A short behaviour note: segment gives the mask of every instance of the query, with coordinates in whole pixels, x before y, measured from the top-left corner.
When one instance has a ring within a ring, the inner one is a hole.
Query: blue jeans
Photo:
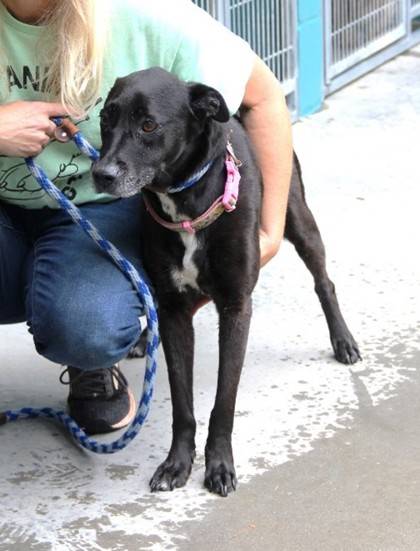
[[[80,228],[61,210],[48,209],[28,210],[0,202],[0,324],[5,324],[26,321],[33,336],[36,349],[43,356],[54,362],[83,369],[95,369],[109,367],[124,357],[139,338],[141,307],[139,298],[130,281]],[[136,267],[140,269],[140,231],[139,227],[140,197],[134,197],[103,204],[87,204],[80,207],[83,213]]]

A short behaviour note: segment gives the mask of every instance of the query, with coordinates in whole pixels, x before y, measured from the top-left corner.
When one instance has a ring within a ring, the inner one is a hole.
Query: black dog
[[[194,309],[205,299],[213,300],[219,313],[219,369],[216,401],[211,415],[206,450],[205,486],[210,490],[225,496],[237,486],[231,442],[236,394],[246,348],[251,314],[251,295],[259,274],[259,231],[261,192],[261,179],[244,129],[236,119],[231,118],[222,96],[215,90],[201,84],[187,84],[162,69],[153,68],[117,80],[108,97],[101,115],[102,151],[93,173],[97,189],[123,198],[143,191],[146,204],[140,214],[143,226],[142,243],[144,264],[154,286],[158,300],[160,331],[168,368],[173,406],[173,441],[168,457],[158,468],[151,481],[151,490],[167,490],[184,485],[190,475],[195,452],[195,422],[193,410],[193,360],[194,334],[192,321]],[[360,357],[358,348],[341,315],[333,285],[326,272],[324,248],[314,219],[306,204],[299,165],[296,156],[287,214],[286,236],[292,243],[314,277],[316,290],[326,317],[336,358],[342,363],[355,363]],[[240,191],[235,210],[221,214],[213,223],[195,233],[169,230],[156,221],[177,222],[197,219],[224,192],[226,177],[225,159],[235,160],[227,151],[228,140],[232,142],[234,153],[242,162]],[[174,189],[204,168],[208,168],[194,186],[174,193]]]

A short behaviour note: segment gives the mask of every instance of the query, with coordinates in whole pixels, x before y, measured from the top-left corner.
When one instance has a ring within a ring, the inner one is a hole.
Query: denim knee
[[[113,312],[98,308],[90,310],[84,305],[83,310],[74,305],[67,305],[66,309],[50,307],[39,316],[34,316],[30,328],[37,351],[44,357],[53,362],[64,365],[69,365],[82,369],[96,369],[109,367],[125,357],[132,346],[136,344],[140,334],[140,324],[137,315],[131,316],[131,320],[127,320]]]

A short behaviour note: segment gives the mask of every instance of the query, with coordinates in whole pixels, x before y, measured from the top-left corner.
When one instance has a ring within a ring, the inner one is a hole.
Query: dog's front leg
[[[231,440],[237,391],[247,343],[252,309],[251,297],[247,298],[233,304],[217,304],[220,322],[219,335],[219,367],[217,391],[215,404],[210,417],[209,432],[205,450],[206,462],[205,485],[209,490],[225,497],[231,491],[236,489],[236,476],[233,457]]]
[[[157,469],[150,482],[151,491],[167,491],[185,485],[190,474],[195,454],[195,436],[196,424],[193,411],[193,365],[194,337],[192,321],[192,314],[185,309],[178,309],[173,306],[167,308],[161,304],[159,311],[160,332],[168,369],[173,411],[173,435],[172,444],[167,458]]]

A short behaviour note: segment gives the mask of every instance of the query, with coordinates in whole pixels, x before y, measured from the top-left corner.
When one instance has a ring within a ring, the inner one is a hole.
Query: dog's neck
[[[202,169],[210,161],[214,161],[208,172],[192,187],[176,193],[169,193],[163,192],[159,193],[146,191],[149,200],[158,213],[168,220],[175,222],[182,220],[195,218],[208,208],[223,191],[224,182],[216,183],[213,178],[211,187],[206,185],[212,172],[221,171],[225,159],[228,136],[228,125],[211,121],[203,133],[191,140],[185,151],[178,161],[178,168],[173,170],[173,178],[172,187],[188,179]]]
[[[173,169],[173,185],[186,180],[196,173],[210,161],[214,160],[224,155],[228,134],[228,130],[225,124],[221,124],[215,121],[210,120],[203,131],[199,134],[194,136],[190,139],[189,143],[179,159],[177,160],[176,165]]]

